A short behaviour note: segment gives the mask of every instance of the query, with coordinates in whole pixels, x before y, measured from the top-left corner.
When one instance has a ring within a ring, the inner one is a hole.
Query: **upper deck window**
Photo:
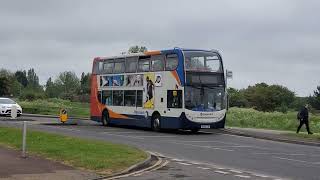
[[[137,66],[138,57],[127,57],[126,60],[126,66],[125,70],[126,68],[125,72],[129,73],[133,73],[136,72]]]
[[[196,51],[185,51],[185,63],[186,71],[190,71],[207,72],[218,72],[222,70],[221,61],[217,53],[210,52]]]
[[[155,55],[157,56],[152,56],[151,59],[151,71],[163,71],[164,69],[164,56],[160,55]]]
[[[166,56],[166,70],[175,70],[177,68],[178,64],[178,56],[175,54],[170,54]]]
[[[114,68],[114,64],[113,60],[106,60],[103,65],[103,72],[106,73],[112,73]]]
[[[150,70],[150,58],[146,58],[142,57],[144,59],[139,59],[138,64],[138,71],[142,72],[146,72]]]
[[[123,73],[125,70],[125,60],[123,59],[116,59],[114,65],[114,69],[113,73]]]

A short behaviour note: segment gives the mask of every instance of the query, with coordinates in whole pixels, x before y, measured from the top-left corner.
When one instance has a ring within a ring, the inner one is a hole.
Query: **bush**
[[[25,91],[21,94],[19,99],[24,100],[33,101],[37,99],[44,99],[45,96],[44,93],[36,92],[32,90],[27,90]]]
[[[228,117],[226,122],[228,126],[252,128],[275,129],[273,130],[286,130],[295,131],[299,123],[296,117],[297,111],[289,111],[285,114],[281,112],[263,112],[257,111],[253,109],[235,108],[230,108],[227,117]],[[310,125],[311,131],[316,132],[320,132],[320,115],[310,114]],[[305,131],[305,129],[302,130]]]
[[[287,113],[288,111],[288,107],[284,104],[280,105],[282,106],[276,108],[276,111],[284,113]]]
[[[20,99],[19,103],[22,107],[24,112],[27,113],[37,114],[54,115],[58,115],[61,108],[67,109],[69,117],[70,116],[85,117],[89,117],[90,112],[89,111],[89,103],[72,102],[69,100],[65,100],[57,98],[52,98],[50,99],[46,99],[44,100],[40,99],[32,101],[21,101]]]

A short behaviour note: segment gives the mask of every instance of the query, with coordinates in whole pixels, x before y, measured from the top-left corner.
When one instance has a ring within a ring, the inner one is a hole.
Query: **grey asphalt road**
[[[155,152],[163,156],[169,161],[168,165],[155,171],[145,173],[137,176],[124,178],[125,179],[191,179],[278,179],[302,179],[307,180],[320,179],[320,148],[316,147],[275,142],[264,140],[236,136],[225,134],[218,130],[205,130],[199,133],[194,134],[186,131],[172,132],[154,132],[147,130],[133,128],[115,127],[102,127],[97,123],[89,121],[78,121],[76,125],[61,125],[56,119],[24,117],[29,120],[29,127],[34,129],[90,139],[96,139],[131,145],[147,151]],[[21,127],[21,121],[4,120],[2,117],[0,120],[0,126],[10,126]]]

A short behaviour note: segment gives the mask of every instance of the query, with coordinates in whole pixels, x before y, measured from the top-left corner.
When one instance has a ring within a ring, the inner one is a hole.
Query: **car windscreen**
[[[15,104],[15,102],[13,100],[9,99],[0,99],[0,104]]]

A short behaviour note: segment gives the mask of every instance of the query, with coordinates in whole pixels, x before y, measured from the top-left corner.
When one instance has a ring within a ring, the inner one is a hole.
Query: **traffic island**
[[[130,167],[141,162],[145,162],[145,160],[150,158],[147,153],[135,148],[124,145],[82,139],[71,137],[29,130],[27,136],[27,147],[28,155],[32,157],[37,157],[49,159],[70,166],[80,169],[93,171],[100,174],[107,175],[118,174],[116,173],[123,172]],[[22,133],[20,129],[4,127],[0,127],[0,145],[19,150],[21,149]]]

